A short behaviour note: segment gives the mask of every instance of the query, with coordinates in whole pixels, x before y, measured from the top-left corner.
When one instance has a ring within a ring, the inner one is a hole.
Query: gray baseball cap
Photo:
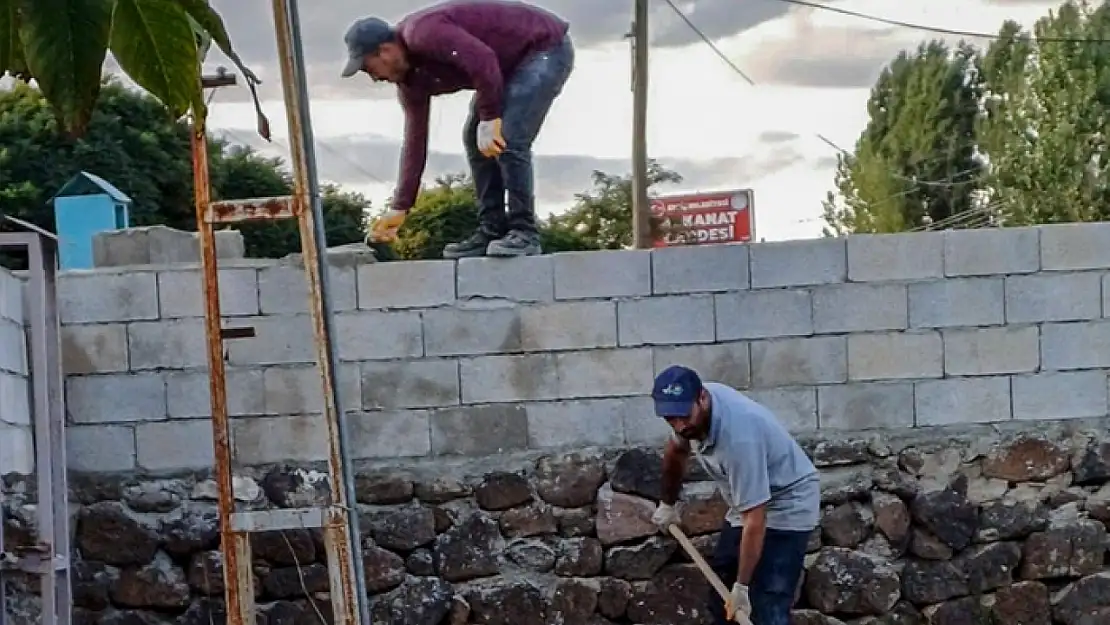
[[[352,23],[346,32],[344,38],[348,52],[348,59],[341,74],[344,78],[352,76],[362,69],[365,55],[375,52],[382,44],[392,40],[394,36],[394,30],[389,24],[379,18],[371,17],[366,17],[359,19]]]

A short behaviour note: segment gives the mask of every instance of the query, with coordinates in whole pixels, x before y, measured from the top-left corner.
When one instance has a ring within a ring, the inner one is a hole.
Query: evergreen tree
[[[895,232],[917,227],[927,217],[936,222],[972,208],[982,166],[976,155],[974,135],[978,113],[979,85],[975,69],[975,50],[962,41],[954,50],[939,40],[921,44],[914,52],[903,51],[883,71],[871,93],[868,104],[869,122],[858,140],[853,154],[839,156],[835,183],[837,192],[830,192],[824,204],[825,235],[840,235],[852,232]]]

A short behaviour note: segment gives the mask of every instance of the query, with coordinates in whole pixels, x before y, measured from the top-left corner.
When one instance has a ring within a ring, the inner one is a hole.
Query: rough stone
[[[554,534],[558,531],[557,523],[553,511],[549,506],[541,504],[534,504],[527,507],[508,510],[501,514],[499,524],[506,537],[515,538]]]
[[[989,478],[995,478],[1013,481],[1035,481],[1046,480],[1066,472],[1070,466],[1070,458],[1062,447],[1046,439],[1035,436],[1023,435],[1007,445],[998,447],[992,450],[983,461],[982,466],[983,475]]]
[[[180,480],[155,480],[128,485],[123,488],[123,502],[131,509],[140,513],[165,513],[174,510],[188,497],[189,491],[188,486]]]
[[[371,473],[360,473],[355,475],[355,498],[358,503],[383,505],[407,503],[414,497],[415,488],[413,482],[408,478],[385,472],[375,472]]]
[[[644,542],[633,546],[620,546],[614,547],[609,550],[605,560],[605,573],[610,576],[631,581],[651,579],[669,560],[678,548],[677,542],[669,537],[653,536]]]
[[[635,623],[665,623],[675,625],[703,625],[708,611],[705,605],[705,599],[710,589],[703,575],[692,565],[675,565],[667,567],[649,581],[634,583],[632,595],[629,600],[626,615],[628,619]]]
[[[557,584],[552,598],[548,616],[548,623],[585,623],[595,614],[598,603],[599,586],[596,581],[576,580],[560,580]]]
[[[444,579],[450,582],[457,582],[495,575],[499,570],[497,558],[501,540],[497,522],[484,514],[476,513],[461,522],[444,534],[436,537],[434,550],[437,570]]]
[[[981,600],[975,597],[964,597],[925,608],[924,613],[931,623],[938,623],[957,625],[976,625],[983,623],[990,622],[990,612],[988,607],[984,606]]]
[[[253,555],[278,566],[300,566],[315,562],[317,558],[317,543],[310,531],[304,530],[287,530],[285,531],[271,531],[254,533],[250,535],[251,547]]]
[[[275,568],[269,571],[263,578],[263,587],[265,596],[272,599],[293,599],[303,596],[307,591],[308,595],[327,591],[329,582],[327,565],[317,563],[299,566]]]
[[[1108,544],[1105,525],[1096,521],[1078,520],[1073,523],[1034,533],[1027,538],[1024,544],[1021,571],[1021,578],[1028,580],[1038,580],[1069,576],[1076,577],[1097,574],[1102,568]]]
[[[602,544],[606,546],[652,535],[658,532],[658,528],[652,523],[651,518],[657,506],[650,501],[635,496],[614,492],[605,486],[598,493],[596,521],[596,533]]]
[[[330,499],[328,478],[326,474],[306,471],[297,467],[283,464],[272,468],[262,479],[260,488],[268,499],[283,508],[296,508],[323,505]]]
[[[581,537],[593,535],[595,530],[594,515],[592,507],[573,509],[555,509],[554,514],[557,521],[559,533],[566,537]]]
[[[728,506],[714,482],[699,482],[692,484],[688,484],[684,490],[682,503],[679,509],[681,527],[691,537],[718,531],[728,510]]]
[[[993,596],[993,601],[991,605],[991,612],[994,622],[1007,625],[1031,625],[1046,624],[1051,622],[1052,614],[1048,588],[1039,582],[1019,582],[1010,586],[999,589]]]
[[[111,595],[113,602],[117,605],[133,608],[166,609],[184,608],[189,605],[191,598],[191,591],[184,572],[172,562],[167,555],[159,553],[151,563],[137,567],[129,567],[122,570],[117,583],[113,587]]]
[[[116,584],[119,577],[118,569],[99,562],[76,561],[71,572],[72,582],[72,599],[75,606],[86,608],[95,611],[102,611],[110,606],[110,589]]]
[[[157,531],[146,522],[127,510],[122,504],[115,502],[99,502],[83,508],[77,516],[76,541],[86,558],[117,566],[140,565],[152,562],[160,542]]]
[[[601,573],[604,561],[604,553],[600,541],[594,538],[571,538],[560,542],[554,570],[557,575],[567,577],[588,577],[595,576]]]
[[[843,548],[825,547],[818,554],[806,576],[805,593],[810,605],[825,613],[840,613],[856,615],[880,615],[891,609],[901,597],[901,581],[895,569],[889,565],[873,558]]]
[[[952,562],[920,560],[911,560],[906,562],[902,572],[902,597],[915,604],[921,605],[941,603],[950,599],[966,595],[969,592],[965,576]]]
[[[852,501],[865,501],[869,498],[871,490],[874,484],[874,472],[870,465],[853,466],[821,470],[821,505],[838,505]]]
[[[1010,500],[1005,499],[985,503],[980,509],[978,537],[980,541],[1022,539],[1033,532],[1045,529],[1049,521],[1049,509],[1042,502],[1027,500]]]
[[[375,598],[372,607],[373,621],[384,623],[403,623],[407,625],[439,625],[448,614],[451,608],[453,594],[451,586],[443,580],[432,577],[414,577],[407,580],[401,586],[386,594]],[[299,622],[309,623],[318,621],[304,620]],[[274,625],[272,619],[270,625]]]
[[[163,520],[161,531],[163,549],[173,556],[180,558],[199,551],[214,549],[218,546],[220,534],[218,511],[215,507],[203,503],[193,506],[179,509]]]
[[[540,588],[527,581],[499,581],[492,584],[474,587],[465,592],[464,596],[471,608],[471,615],[473,622],[482,625],[547,625],[547,616],[549,604]]]
[[[522,539],[517,539],[508,543],[506,547],[506,555],[508,559],[519,566],[534,572],[545,573],[553,569],[556,561],[556,551],[549,546],[538,540]]]
[[[928,560],[948,560],[952,558],[954,554],[954,550],[931,533],[920,528],[913,528],[910,546],[910,550],[912,554],[920,558]]]
[[[407,551],[430,544],[436,538],[436,520],[432,509],[422,506],[412,506],[385,512],[374,513],[369,516],[368,530],[377,544],[388,549]]]
[[[978,529],[978,510],[966,497],[951,487],[942,490],[921,494],[911,503],[911,513],[914,519],[945,544],[956,550],[961,550],[971,543]]]
[[[415,494],[422,501],[428,503],[444,503],[469,496],[472,491],[470,486],[452,477],[439,476],[418,481],[415,486]]]
[[[533,499],[531,487],[524,477],[516,473],[497,472],[487,474],[476,490],[475,495],[478,503],[484,510],[495,511],[505,510],[528,503]]]
[[[604,577],[599,579],[598,612],[605,617],[611,619],[619,619],[625,615],[632,593],[632,586],[628,581],[612,578]]]
[[[610,484],[613,491],[633,495],[659,502],[662,496],[661,470],[662,464],[662,458],[658,452],[639,449],[634,449],[622,453],[618,458],[610,474]]]
[[[911,519],[908,508],[899,497],[885,492],[875,492],[872,497],[872,507],[874,516],[875,526],[888,540],[893,547],[900,550],[905,548],[910,538]]]
[[[1022,557],[1022,550],[1020,544],[1009,542],[1002,542],[971,548],[960,555],[955,564],[966,579],[968,592],[975,595],[987,593],[1012,584]]]
[[[405,568],[410,574],[421,577],[435,576],[435,562],[433,553],[427,549],[417,549],[411,553],[405,561]]]
[[[572,453],[559,456],[547,456],[540,459],[536,466],[536,491],[542,499],[552,505],[567,508],[575,508],[589,505],[594,502],[597,490],[605,480],[606,474],[604,465],[600,459],[579,453]]]
[[[1110,481],[1110,442],[1090,441],[1086,447],[1076,452],[1072,459],[1074,483],[1081,486],[1100,485]]]
[[[406,563],[400,556],[379,547],[371,546],[363,550],[363,564],[368,592],[380,593],[392,590],[401,584],[406,578]]]
[[[849,502],[831,509],[823,515],[821,522],[824,543],[833,546],[840,547],[853,548],[859,545],[870,536],[874,523],[874,515],[869,508],[858,502]]]

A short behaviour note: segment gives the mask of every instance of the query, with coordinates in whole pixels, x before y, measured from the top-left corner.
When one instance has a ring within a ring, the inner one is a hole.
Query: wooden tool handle
[[[711,567],[705,560],[697,549],[677,524],[672,524],[667,527],[670,533],[679,543],[721,598],[723,602],[727,602],[731,593]],[[733,620],[742,625],[752,625],[749,619],[740,612],[735,612]]]

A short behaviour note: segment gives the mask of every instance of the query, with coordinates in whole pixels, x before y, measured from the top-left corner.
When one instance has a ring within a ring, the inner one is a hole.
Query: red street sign
[[[748,242],[754,239],[753,192],[750,188],[724,191],[659,197],[651,199],[652,216],[659,221],[659,234],[654,243],[655,247],[725,243]]]

